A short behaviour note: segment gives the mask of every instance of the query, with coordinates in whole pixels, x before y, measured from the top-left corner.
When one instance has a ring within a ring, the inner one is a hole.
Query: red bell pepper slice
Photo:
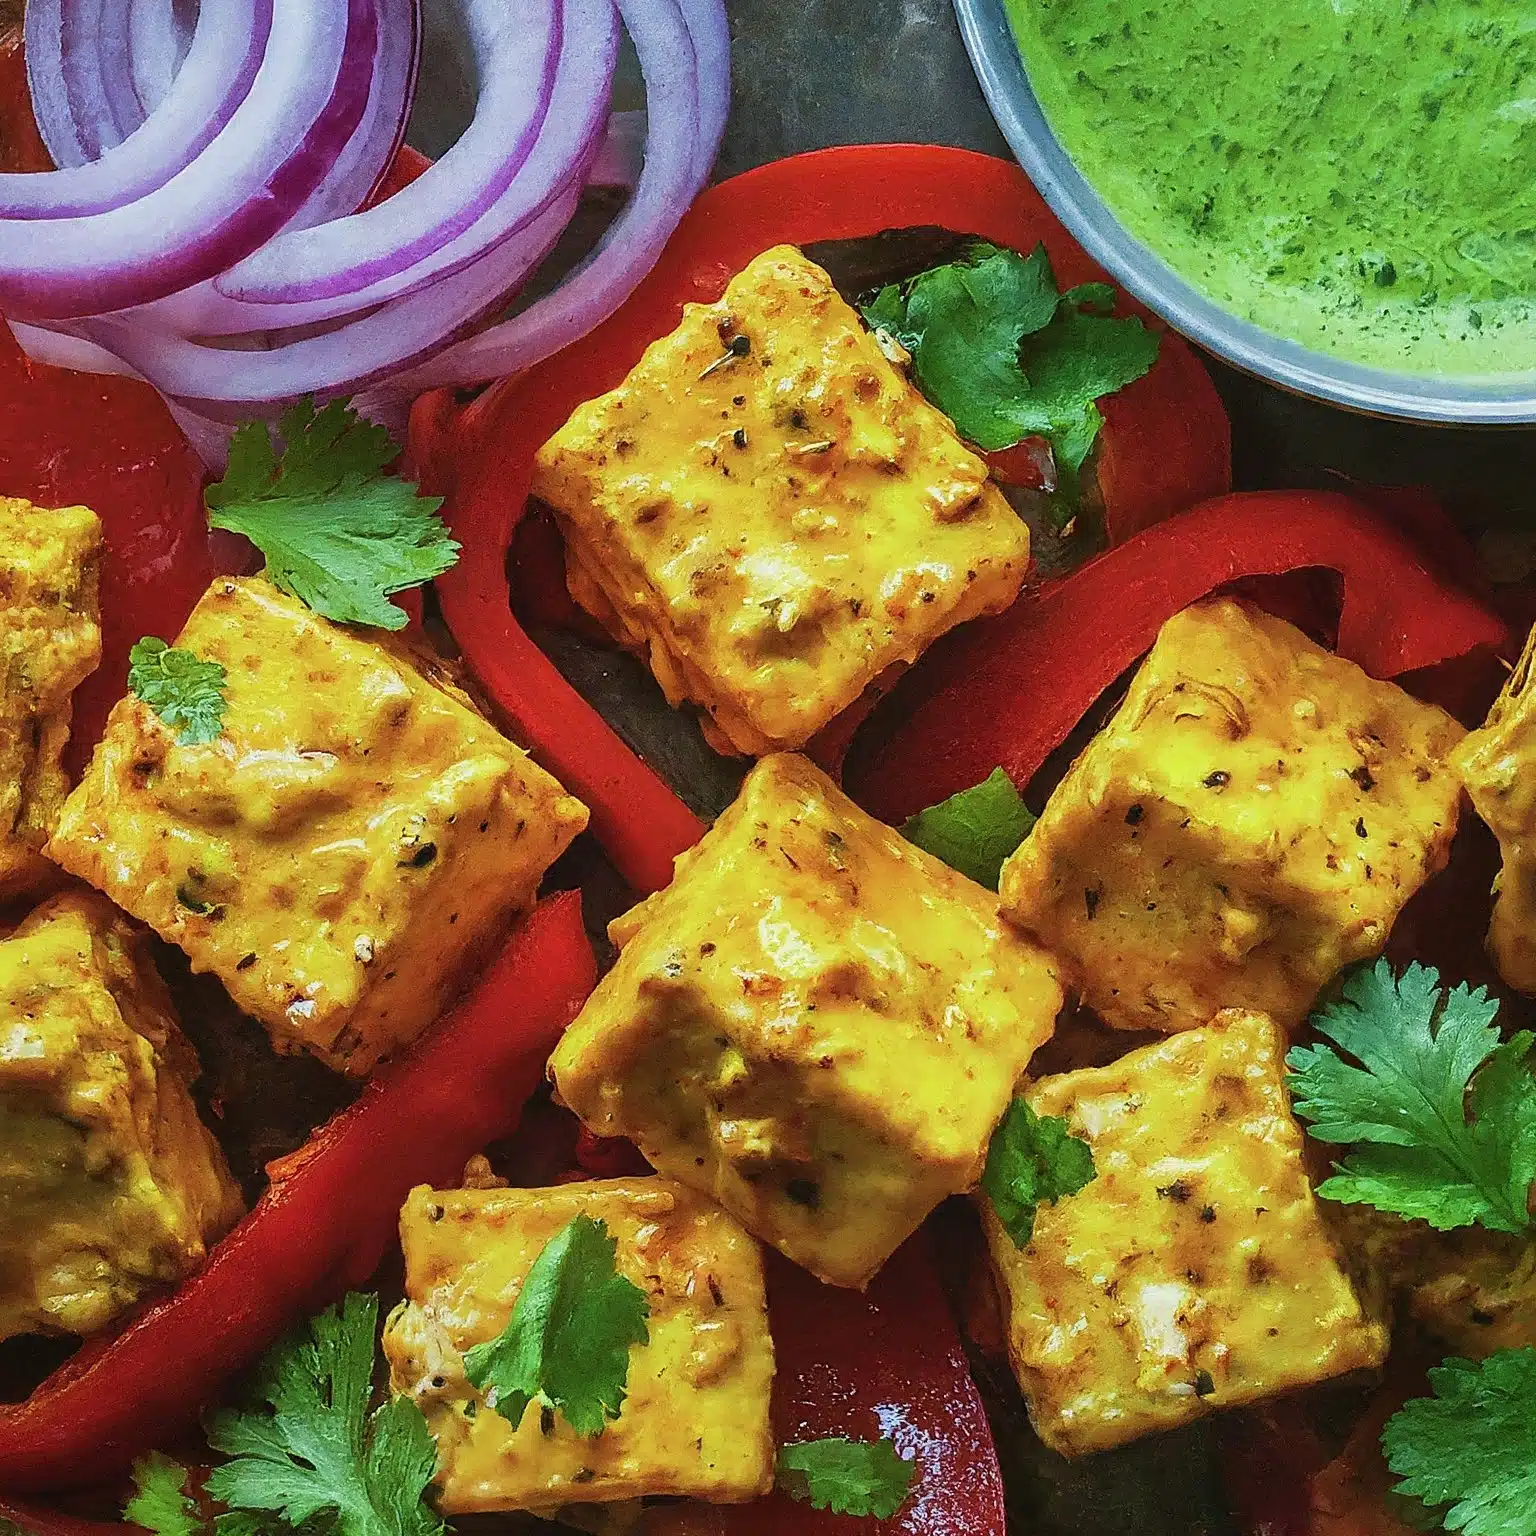
[[[858,1519],[815,1510],[778,1492],[744,1506],[682,1505],[652,1512],[647,1536],[873,1536],[880,1531],[913,1536],[1004,1536],[1004,1489],[990,1428],[929,1251],[920,1237],[898,1250],[864,1293],[827,1287],[774,1253],[767,1254],[769,1304],[777,1366],[772,1409],[777,1444],[834,1436],[865,1440],[890,1435],[899,1454],[917,1459],[918,1470],[907,1501],[891,1520]]]
[[[203,504],[204,467],[152,387],[131,379],[78,373],[32,362],[0,320],[0,496],[23,497],[45,507],[88,504],[102,519],[105,547],[101,576],[103,654],[101,667],[76,690],[69,757],[80,768],[100,736],[108,712],[126,690],[129,647],[147,634],[172,640],[216,573]]]
[[[745,173],[706,192],[685,217],[649,278],[609,321],[547,363],[502,383],[459,413],[447,391],[422,397],[412,416],[411,449],[415,473],[450,499],[445,513],[465,550],[457,567],[438,582],[446,619],[478,680],[535,755],[592,808],[594,829],[625,877],[645,891],[669,882],[672,859],[699,837],[702,826],[566,683],[524,632],[508,608],[507,553],[525,509],[533,455],[578,404],[617,385],[651,342],[676,326],[684,303],[716,300],[732,274],[773,244],[859,238],[896,226],[935,225],[1026,250],[1043,241],[1063,287],[1104,276],[1059,224],[1018,166],[991,157],[940,146],[877,145],[839,148],[798,155]],[[1183,340],[1165,332],[1159,361],[1146,378],[1109,402],[1100,477],[1111,525],[1130,527],[1230,485],[1230,445],[1226,414],[1202,366]]]
[[[515,1128],[523,1105],[541,1079],[547,1055],[595,983],[595,962],[582,924],[580,895],[568,892],[545,901],[521,923],[473,991],[419,1043],[369,1081],[360,1098],[321,1128],[305,1147],[270,1168],[272,1183],[250,1214],[215,1248],[209,1262],[167,1299],[149,1305],[112,1338],[91,1341],[22,1403],[0,1406],[0,1489],[21,1493],[77,1487],[110,1478],[126,1469],[136,1455],[187,1430],[229,1377],[256,1359],[294,1320],[368,1280],[395,1238],[400,1206],[411,1186],[456,1181],[468,1157]]]
[[[936,646],[890,700],[896,725],[887,733],[872,721],[870,737],[855,743],[846,765],[849,791],[868,809],[892,824],[1004,768],[1019,786],[1026,785],[1105,689],[1150,647],[1161,625],[1180,609],[1237,579],[1315,568],[1336,570],[1344,584],[1337,650],[1376,677],[1395,677],[1505,643],[1507,626],[1479,600],[1443,579],[1430,559],[1392,525],[1350,497],[1324,492],[1250,492],[1219,498],[1148,529],[1058,582],[1027,593],[1003,615],[964,627]]]
[[[35,172],[54,169],[53,163],[38,131],[32,107],[23,51],[23,31],[18,21],[10,25],[0,21],[0,173]]]

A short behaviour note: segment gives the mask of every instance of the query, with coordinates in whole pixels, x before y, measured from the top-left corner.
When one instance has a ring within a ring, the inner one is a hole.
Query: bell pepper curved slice
[[[1043,241],[1063,287],[1104,276],[1061,226],[1018,166],[987,156],[942,146],[872,145],[822,150],[774,162],[722,183],[704,194],[681,223],[654,270],[613,318],[548,362],[492,388],[460,413],[445,390],[422,397],[411,415],[411,462],[431,490],[448,495],[445,515],[465,549],[457,566],[437,582],[447,622],[477,677],[526,746],[592,809],[594,830],[625,877],[643,891],[668,883],[673,858],[697,840],[703,827],[563,679],[509,612],[506,556],[526,504],[533,456],[579,404],[619,384],[650,343],[677,326],[684,303],[716,300],[731,276],[763,250],[782,242],[805,244],[873,235],[893,226],[935,225],[1026,250]],[[1107,406],[1105,503],[1112,520],[1134,523],[1224,489],[1230,484],[1230,442],[1226,415],[1205,371],[1183,340],[1165,332],[1160,360],[1148,376]]]
[[[32,362],[0,320],[0,496],[24,497],[43,507],[86,504],[101,516],[105,547],[100,583],[103,639],[102,665],[76,689],[69,756],[74,767],[82,766],[101,733],[108,712],[126,690],[130,646],[148,633],[172,640],[216,573],[203,500],[204,468],[153,388],[136,380],[80,373]]]
[[[890,1435],[899,1454],[917,1459],[918,1467],[907,1502],[885,1522],[817,1511],[778,1492],[744,1506],[680,1505],[653,1511],[645,1527],[647,1536],[853,1536],[876,1532],[923,1536],[1004,1536],[1004,1489],[991,1431],[930,1253],[921,1237],[904,1244],[863,1293],[826,1287],[776,1253],[767,1253],[768,1297],[776,1360],[773,1419],[776,1444],[833,1436],[864,1440]]]
[[[136,1455],[188,1429],[227,1379],[257,1358],[297,1318],[366,1281],[396,1237],[399,1207],[414,1184],[455,1182],[469,1156],[515,1129],[522,1106],[542,1078],[546,1057],[595,984],[595,962],[582,924],[580,894],[566,893],[546,900],[522,921],[474,988],[426,1037],[370,1081],[356,1102],[332,1118],[302,1149],[270,1167],[271,1185],[248,1216],[216,1246],[207,1264],[168,1298],[147,1306],[113,1337],[89,1342],[22,1403],[0,1406],[0,1489],[13,1494],[57,1490],[99,1482],[125,1470]]]
[[[1337,650],[1378,678],[1392,678],[1505,643],[1507,626],[1476,597],[1442,578],[1435,562],[1386,520],[1349,497],[1329,492],[1249,492],[1218,498],[1144,531],[1053,584],[1028,592],[1002,615],[967,626],[942,640],[883,706],[895,728],[882,731],[879,715],[849,754],[845,773],[850,793],[865,807],[891,824],[982,779],[999,765],[1024,787],[1097,699],[1150,645],[1164,622],[1187,605],[1240,578],[1325,567],[1338,573],[1344,586]]]

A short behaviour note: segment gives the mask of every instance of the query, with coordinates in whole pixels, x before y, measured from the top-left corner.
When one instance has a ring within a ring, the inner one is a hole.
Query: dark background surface
[[[838,143],[907,140],[946,142],[1000,155],[1009,153],[976,83],[948,0],[727,0],[735,48],[735,104],[717,172],[723,177],[790,153]],[[1211,365],[1233,417],[1237,482],[1243,486],[1338,485],[1340,475],[1382,484],[1429,486],[1484,542],[1492,573],[1506,580],[1536,570],[1536,429],[1444,429],[1375,420],[1299,399],[1215,363]],[[412,138],[429,151],[446,143],[460,106],[452,90],[425,89]],[[450,40],[438,35],[429,41],[428,81],[464,79]]]

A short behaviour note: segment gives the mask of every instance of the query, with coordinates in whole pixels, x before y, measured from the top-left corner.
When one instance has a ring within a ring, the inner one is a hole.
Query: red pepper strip
[[[0,1521],[9,1520],[30,1536],[120,1536],[140,1528],[126,1522],[107,1522],[88,1519],[45,1507],[0,1499]]]
[[[0,496],[24,497],[44,507],[88,504],[102,519],[106,550],[100,579],[104,652],[100,668],[76,690],[69,758],[78,770],[100,736],[108,712],[126,690],[129,647],[146,634],[172,639],[216,572],[210,548],[202,493],[204,468],[152,388],[135,380],[78,373],[31,362],[0,320]]]
[[[745,1506],[681,1505],[651,1512],[646,1536],[866,1536],[897,1532],[913,1536],[1004,1536],[1004,1490],[990,1428],[928,1249],[920,1236],[901,1248],[864,1293],[827,1287],[774,1253],[767,1253],[770,1318],[777,1362],[773,1410],[774,1437],[779,1444],[831,1436],[872,1440],[889,1434],[900,1454],[917,1459],[919,1469],[906,1505],[888,1522],[818,1512],[777,1492]]]
[[[270,1168],[272,1184],[252,1212],[215,1249],[209,1262],[171,1297],[146,1307],[115,1338],[90,1342],[21,1404],[0,1406],[0,1488],[22,1492],[68,1488],[103,1481],[123,1471],[136,1455],[185,1431],[228,1378],[253,1361],[296,1319],[368,1280],[394,1239],[400,1205],[415,1184],[455,1182],[469,1156],[515,1128],[524,1103],[541,1079],[547,1055],[595,983],[595,967],[576,892],[547,899],[521,923],[473,991],[417,1045],[374,1077],[356,1102],[332,1118],[300,1151]]]
[[[865,806],[892,824],[1004,768],[1021,788],[1028,783],[1103,691],[1150,647],[1163,622],[1192,602],[1239,578],[1317,567],[1338,571],[1344,587],[1337,650],[1376,677],[1394,677],[1505,642],[1505,624],[1478,600],[1443,580],[1420,551],[1384,519],[1344,495],[1315,492],[1253,492],[1219,498],[1136,535],[1059,582],[1027,594],[1002,616],[965,627],[935,648],[890,701],[894,729],[869,743],[856,742],[848,764],[849,791]]]
[[[1043,241],[1063,288],[1105,275],[1067,234],[1016,164],[941,145],[845,146],[796,156],[748,172],[707,191],[685,217],[649,278],[610,320],[548,362],[497,386],[456,415],[451,395],[439,390],[418,400],[412,416],[411,455],[418,477],[450,498],[446,513],[465,550],[457,567],[437,582],[447,622],[481,684],[535,755],[592,808],[594,829],[627,879],[647,891],[670,881],[672,859],[700,836],[700,825],[563,680],[509,613],[506,555],[525,508],[534,454],[579,404],[619,384],[650,343],[678,325],[684,303],[715,301],[732,275],[774,244],[861,238],[895,226],[938,226],[1028,251]],[[1119,517],[1137,517],[1141,497],[1185,504],[1229,482],[1226,414],[1198,362],[1180,338],[1165,333],[1160,359],[1141,388],[1116,413],[1121,429],[1156,452],[1113,457],[1113,498]],[[1209,458],[1186,459],[1198,437],[1179,425],[1188,418],[1206,421]]]
[[[23,52],[23,34],[19,22],[13,25],[0,25],[0,173],[51,171],[54,166],[38,131],[32,107]]]

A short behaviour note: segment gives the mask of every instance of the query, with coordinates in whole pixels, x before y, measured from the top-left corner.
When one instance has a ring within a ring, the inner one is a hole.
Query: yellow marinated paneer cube
[[[217,739],[191,746],[133,695],[117,704],[89,772],[66,805],[49,853],[188,953],[196,969],[216,974],[238,1006],[265,1024],[279,1050],[307,1049],[338,1070],[360,1075],[420,1032],[445,1006],[471,957],[513,913],[531,904],[544,871],[586,823],[585,808],[486,722],[431,659],[399,643],[335,625],[259,578],[217,580],[195,609],[176,645],[225,666],[227,704]]]
[[[1232,1010],[1206,1025],[1128,1054],[1112,1065],[1042,1079],[1026,1095],[1037,1115],[1061,1117],[1092,1147],[1096,1176],[1076,1194],[1039,1209],[1032,1240],[1018,1249],[983,1198],[983,1221],[1008,1315],[1009,1350],[1037,1432],[1053,1449],[1071,1455],[1105,1449],[1199,1416],[1381,1363],[1388,1351],[1388,1328],[1363,1306],[1335,1250],[1304,1170],[1302,1134],[1291,1112],[1284,1077],[1285,1034],[1268,1018]]]
[[[177,1026],[169,997],[148,955],[146,938],[96,893],[71,890],[35,910],[0,946],[0,1339],[31,1332],[88,1334],[103,1327],[150,1288],[174,1283],[201,1264],[208,1248],[240,1216],[242,1201],[217,1143],[199,1119],[187,1087],[199,1069],[195,1054]]]
[[[61,757],[70,731],[72,691],[98,666],[101,644],[97,591],[102,529],[95,514],[85,507],[42,509],[20,499],[0,497],[0,901],[39,890],[58,872],[41,854],[69,788]]]
[[[731,281],[719,303],[687,305],[679,328],[651,346],[620,387],[580,408],[538,455],[532,490],[555,509],[566,537],[570,591],[621,643],[645,657],[671,703],[703,706],[715,745],[749,755],[802,746],[890,666],[911,661],[951,626],[1010,605],[1029,566],[1028,530],[987,477],[986,466],[884,353],[824,272],[791,246],[762,254]]]
[[[1536,688],[1532,687],[1533,660],[1536,656],[1536,634],[1534,630],[1483,727],[1467,735],[1455,756],[1456,767],[1474,807],[1498,838],[1503,863],[1495,884],[1495,900],[1488,935],[1488,949],[1504,981],[1520,992],[1536,995]]]
[[[447,1515],[515,1509],[551,1515],[563,1506],[609,1503],[656,1495],[676,1495],[724,1503],[748,1501],[772,1487],[774,1458],[769,1412],[774,1365],[760,1249],[731,1217],[695,1192],[662,1177],[581,1182],[547,1189],[413,1190],[401,1214],[406,1300],[389,1319],[383,1338],[394,1392],[419,1404],[437,1441],[437,1506]],[[579,1215],[601,1221],[616,1243],[616,1270],[646,1294],[648,1342],[631,1348],[625,1397],[619,1415],[594,1437],[582,1436],[561,1417],[531,1405],[516,1429],[465,1376],[463,1354],[504,1331],[527,1274],[547,1243]]]
[[[632,1138],[660,1171],[710,1192],[753,1233],[829,1283],[861,1288],[938,1203],[978,1179],[989,1140],[1031,1055],[1052,1033],[1063,995],[1049,958],[999,922],[994,897],[862,812],[804,758],[777,754],[756,765],[736,800],[697,847],[679,858],[673,884],[609,925],[622,953],[550,1059],[558,1094],[595,1132]]]
[[[1446,862],[1458,815],[1459,785],[1447,759],[1463,733],[1453,718],[1321,649],[1287,623],[1223,597],[1197,604],[1166,622],[1119,710],[1067,772],[1030,836],[1006,864],[1000,885],[1003,913],[1057,955],[1086,1002],[1114,1027],[1170,1032],[1199,1025],[1225,1006],[1258,1008],[1290,1028],[1302,1021],[1323,985],[1346,964],[1379,954],[1405,901]]]

